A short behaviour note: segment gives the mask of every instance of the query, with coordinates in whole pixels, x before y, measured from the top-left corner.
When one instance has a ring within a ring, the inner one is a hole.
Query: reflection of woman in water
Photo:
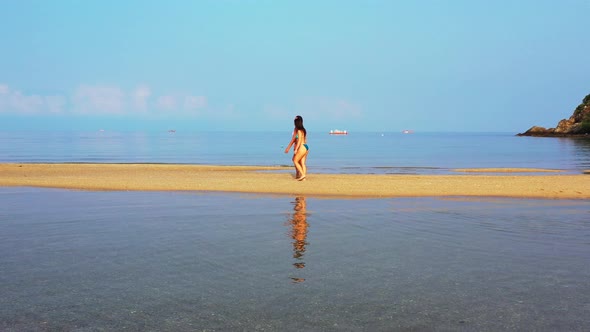
[[[305,247],[308,243],[306,242],[307,230],[308,224],[306,218],[306,204],[305,197],[296,197],[294,204],[294,212],[290,221],[292,227],[291,232],[291,236],[293,240],[293,250],[294,252],[293,257],[298,261],[293,264],[296,268],[301,268],[305,267],[305,263],[302,261],[304,253],[306,249]]]
[[[307,133],[305,128],[303,125],[303,119],[301,116],[297,115],[294,120],[295,127],[292,138],[285,151],[287,154],[293,144],[294,146],[294,154],[292,159],[296,170],[296,179],[300,181],[304,180],[306,176],[307,167],[306,166],[306,161],[308,153],[309,148],[307,144],[306,137]]]

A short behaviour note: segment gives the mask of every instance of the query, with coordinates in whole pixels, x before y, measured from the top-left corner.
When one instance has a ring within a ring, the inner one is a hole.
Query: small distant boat
[[[336,129],[334,130],[330,130],[329,134],[332,135],[346,135],[349,133],[345,130],[340,130]]]
[[[167,131],[170,133],[174,133],[177,131],[174,129],[172,129]]]
[[[411,134],[415,132],[412,130],[403,130],[402,133],[407,134]]]

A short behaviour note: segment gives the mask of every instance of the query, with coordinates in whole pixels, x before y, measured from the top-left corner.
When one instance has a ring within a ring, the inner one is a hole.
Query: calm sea
[[[590,202],[583,200],[548,200],[479,198],[324,199],[316,197],[196,192],[108,192],[0,187],[0,331],[534,331],[590,331],[590,263]],[[310,172],[407,173],[445,173],[456,167],[530,167],[559,168],[575,173],[590,168],[590,142],[582,140],[515,137],[511,134],[439,134],[355,133],[344,137],[310,132]],[[0,162],[134,162],[245,165],[289,165],[291,158],[283,153],[290,133],[65,133],[0,133]]]
[[[310,173],[444,173],[456,168],[507,167],[526,167],[560,169],[575,172],[590,168],[590,139],[517,137],[512,133],[351,133],[347,135],[331,135],[327,133],[311,132],[308,136],[310,151],[308,165]],[[164,163],[242,165],[291,165],[290,154],[285,154],[284,150],[290,139],[290,132],[206,132],[196,133],[174,132],[147,133],[139,132],[0,132],[0,162],[33,162]]]

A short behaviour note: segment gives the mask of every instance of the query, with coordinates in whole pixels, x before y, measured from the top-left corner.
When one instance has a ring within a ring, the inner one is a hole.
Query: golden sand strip
[[[481,174],[457,175],[374,175],[352,174],[309,174],[305,181],[297,181],[293,179],[293,169],[287,167],[221,166],[142,164],[0,164],[0,186],[21,186],[63,188],[89,190],[179,191],[215,191],[318,196],[351,197],[403,197],[426,196],[480,196],[536,198],[590,199],[590,176],[582,174],[576,175],[485,175]]]

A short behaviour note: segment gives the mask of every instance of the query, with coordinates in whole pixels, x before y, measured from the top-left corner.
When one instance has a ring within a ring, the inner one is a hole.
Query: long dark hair
[[[303,125],[303,118],[299,115],[295,117],[294,122],[294,123],[296,130],[302,130],[305,136],[307,135],[305,127]]]

